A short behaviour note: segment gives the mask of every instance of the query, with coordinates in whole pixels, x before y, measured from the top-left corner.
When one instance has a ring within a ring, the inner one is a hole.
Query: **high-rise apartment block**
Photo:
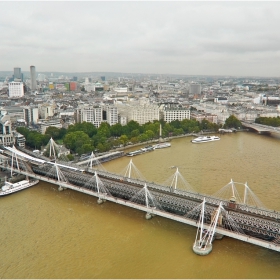
[[[34,91],[37,89],[36,75],[35,66],[30,66],[30,70],[31,84],[31,90]]]
[[[9,98],[20,98],[24,96],[24,90],[23,83],[21,82],[10,82],[9,85]]]

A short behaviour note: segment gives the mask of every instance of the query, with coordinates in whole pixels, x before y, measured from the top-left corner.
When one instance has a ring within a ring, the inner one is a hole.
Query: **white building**
[[[24,96],[24,92],[23,83],[21,82],[10,82],[9,85],[9,98],[20,98]]]
[[[77,122],[89,122],[93,124],[98,128],[103,120],[102,115],[102,109],[100,106],[86,105],[79,105],[76,111],[76,114]]]
[[[46,119],[53,116],[54,115],[54,111],[56,106],[55,104],[39,104],[38,107],[39,115],[41,119]]]
[[[39,117],[39,112],[37,107],[27,106],[23,106],[24,119],[25,121],[28,125],[33,123],[36,124],[38,123]]]
[[[109,125],[113,125],[117,123],[118,123],[118,108],[115,106],[107,106],[106,109],[106,118],[107,122]]]
[[[143,106],[136,106],[130,107],[129,111],[128,112],[128,122],[131,120],[133,120],[137,122],[141,125],[146,123],[150,121],[159,120],[159,107],[156,105],[145,105]]]
[[[181,121],[185,119],[190,119],[190,110],[182,108],[167,108],[163,110],[164,120],[165,121],[168,123],[172,121],[177,120]]]

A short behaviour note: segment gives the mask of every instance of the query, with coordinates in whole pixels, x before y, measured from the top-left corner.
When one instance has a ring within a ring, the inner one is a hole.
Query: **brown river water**
[[[0,259],[0,278],[7,278],[267,278],[280,278],[280,253],[226,237],[213,241],[213,251],[207,256],[198,256],[193,253],[192,248],[196,232],[194,227],[158,217],[145,221],[145,213],[109,202],[98,206],[96,198],[69,190],[58,192],[57,186],[41,182],[39,184],[26,190],[1,198],[1,215],[0,238],[1,242]],[[280,139],[245,132],[233,134],[222,135],[220,141],[201,144],[192,144],[189,137],[171,140],[171,147],[136,156],[132,158],[135,165],[148,181],[163,183],[176,171],[172,166],[178,166],[181,174],[196,191],[201,193],[212,194],[219,190],[232,179],[237,182],[247,182],[252,191],[256,194],[267,208],[280,211]],[[131,157],[124,157],[102,165],[108,170],[118,174],[124,171]]]

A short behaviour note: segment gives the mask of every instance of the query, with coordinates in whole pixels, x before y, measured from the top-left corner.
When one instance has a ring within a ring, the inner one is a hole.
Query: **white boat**
[[[27,180],[23,180],[15,183],[13,183],[6,181],[4,187],[3,185],[0,191],[0,196],[8,195],[22,190],[30,187],[35,185],[39,183],[39,180],[30,180],[32,181]]]
[[[156,149],[159,149],[164,148],[171,147],[171,144],[167,142],[163,143],[160,143],[153,146],[155,150]]]
[[[216,141],[220,140],[221,139],[217,136],[201,136],[196,138],[190,141],[193,143],[202,143]]]

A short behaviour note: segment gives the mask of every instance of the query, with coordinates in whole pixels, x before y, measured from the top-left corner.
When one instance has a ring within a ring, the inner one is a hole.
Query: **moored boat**
[[[8,195],[22,190],[30,187],[35,185],[39,183],[39,180],[21,180],[21,181],[14,183],[13,183],[6,181],[4,185],[4,186],[1,187],[0,192],[0,196]]]
[[[220,140],[221,139],[217,136],[201,136],[196,138],[190,141],[193,143],[202,143],[216,141]]]
[[[171,144],[167,142],[163,143],[160,143],[156,144],[152,147],[154,147],[154,149],[159,149],[164,148],[171,147]]]

